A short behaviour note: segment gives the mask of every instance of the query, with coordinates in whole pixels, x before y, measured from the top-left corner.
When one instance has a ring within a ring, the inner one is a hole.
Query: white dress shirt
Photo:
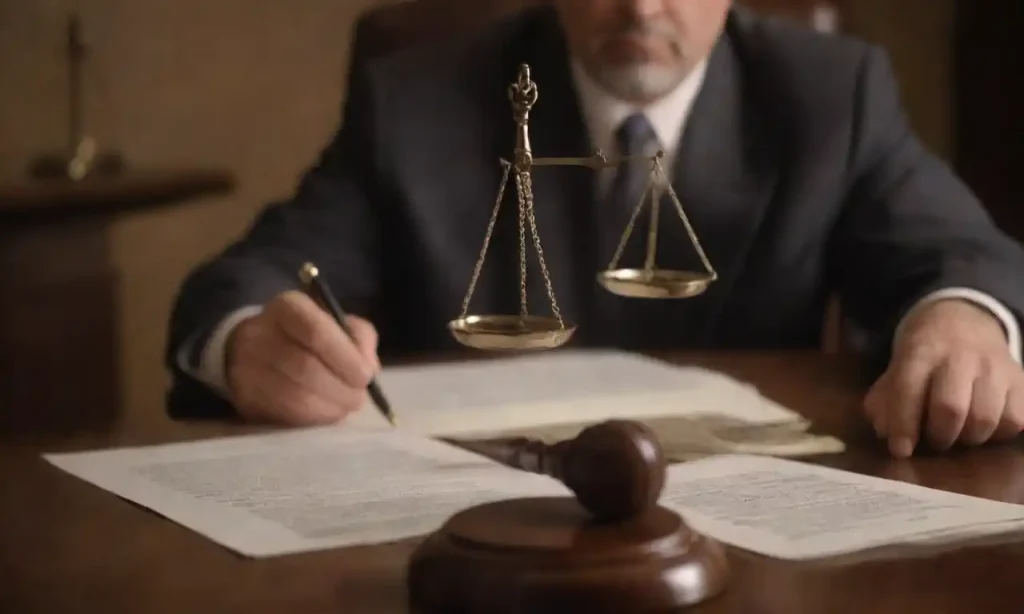
[[[572,73],[582,112],[593,147],[607,154],[619,154],[615,139],[615,134],[622,122],[635,113],[642,112],[646,116],[659,140],[659,145],[664,153],[663,166],[667,169],[672,168],[676,152],[676,145],[680,140],[691,110],[703,83],[706,72],[706,62],[700,64],[674,90],[647,107],[640,108],[610,95],[586,74],[578,62],[573,62]]]
[[[609,155],[619,154],[614,135],[622,121],[638,112],[645,113],[655,132],[665,155],[663,162],[666,169],[672,168],[676,150],[694,102],[701,89],[706,73],[706,62],[695,68],[686,79],[671,92],[653,104],[640,108],[614,97],[591,79],[577,63],[572,64],[572,73],[592,145]],[[1021,332],[1017,320],[1007,308],[991,296],[970,288],[952,287],[933,292],[918,302],[896,328],[896,339],[901,334],[908,316],[934,301],[954,298],[969,301],[989,311],[1002,323],[1007,336],[1009,350],[1016,361],[1021,362]],[[232,313],[221,322],[211,336],[202,354],[198,373],[193,374],[222,394],[227,394],[225,371],[225,345],[231,333],[240,322],[260,312],[261,306],[247,306]],[[599,179],[605,188],[610,177],[602,173]],[[184,347],[179,356],[186,355]]]

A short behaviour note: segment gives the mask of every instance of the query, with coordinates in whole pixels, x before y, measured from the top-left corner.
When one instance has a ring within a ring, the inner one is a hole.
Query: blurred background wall
[[[87,127],[101,144],[120,149],[132,165],[143,167],[217,166],[231,169],[237,175],[237,188],[228,198],[200,199],[181,206],[123,216],[110,230],[108,240],[114,265],[120,274],[122,393],[124,407],[143,412],[159,411],[165,379],[161,358],[167,318],[176,287],[190,267],[217,250],[244,229],[254,212],[270,199],[288,194],[302,168],[311,162],[338,120],[353,19],[374,0],[92,0],[80,3],[85,41],[90,46],[85,90]],[[0,0],[0,176],[19,176],[31,156],[61,147],[66,137],[66,84],[63,52],[66,3],[50,0]]]
[[[122,216],[107,235],[112,261],[123,280],[119,292],[123,404],[137,415],[161,411],[166,378],[161,361],[166,322],[174,292],[188,270],[244,230],[254,213],[270,199],[286,195],[336,126],[354,18],[376,0],[81,0],[78,4],[89,53],[85,94],[87,128],[104,146],[117,147],[133,166],[215,166],[227,168],[237,174],[238,188],[228,197],[199,199],[182,206]],[[74,5],[54,0],[0,0],[0,179],[20,177],[29,159],[42,151],[61,147],[66,137],[66,86],[62,51],[65,10]],[[842,28],[885,45],[892,56],[913,123],[926,143],[948,158],[955,140],[952,47],[954,0],[852,0],[841,5]]]

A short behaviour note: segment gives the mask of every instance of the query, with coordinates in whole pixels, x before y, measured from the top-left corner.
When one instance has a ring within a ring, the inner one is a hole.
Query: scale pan
[[[454,337],[461,344],[473,348],[487,350],[524,350],[557,348],[567,342],[575,332],[576,326],[568,322],[560,323],[557,318],[537,316],[503,315],[470,315],[449,322],[448,326]]]
[[[598,280],[607,291],[620,296],[635,298],[688,298],[702,294],[715,279],[715,275],[704,272],[641,268],[639,269],[619,269],[602,271],[598,276]]]

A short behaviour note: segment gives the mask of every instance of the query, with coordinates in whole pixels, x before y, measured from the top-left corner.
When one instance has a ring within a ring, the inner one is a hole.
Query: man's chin
[[[644,40],[625,37],[611,41],[607,41],[603,46],[600,53],[607,61],[624,64],[643,63],[656,61],[659,55],[652,44]]]
[[[633,63],[602,67],[594,71],[594,78],[603,88],[616,97],[634,102],[647,103],[666,95],[678,86],[685,76],[677,69],[649,63]]]

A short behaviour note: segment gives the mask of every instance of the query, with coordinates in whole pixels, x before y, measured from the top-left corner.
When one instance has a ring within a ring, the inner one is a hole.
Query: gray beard
[[[678,86],[686,76],[679,69],[645,64],[635,64],[630,66],[620,67],[596,67],[591,71],[593,79],[615,97],[630,101],[648,103],[666,95]]]

